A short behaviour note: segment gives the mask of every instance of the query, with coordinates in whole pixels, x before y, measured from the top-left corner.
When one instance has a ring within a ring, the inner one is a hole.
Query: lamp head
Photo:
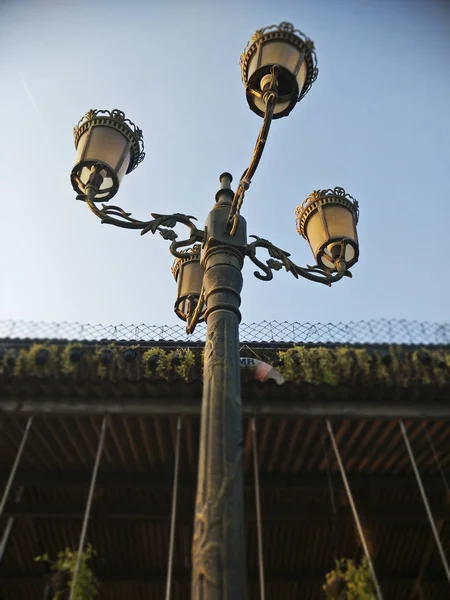
[[[358,261],[359,249],[356,225],[359,217],[359,211],[358,202],[342,188],[336,187],[332,189],[313,191],[307,199],[301,205],[296,208],[297,230],[308,242],[318,265],[331,271],[341,270],[344,263],[347,270]]]
[[[184,252],[183,258],[176,258],[172,267],[172,272],[177,283],[177,296],[174,308],[175,312],[179,318],[185,321],[189,321],[200,298],[203,284],[203,276],[204,270],[200,263],[201,244],[196,244]],[[204,315],[206,307],[204,307],[201,314],[198,322],[204,321]]]
[[[74,140],[77,153],[75,165],[72,170],[71,179],[73,189],[80,195],[86,195],[90,188],[93,201],[109,201],[117,192],[120,184],[125,174],[133,171],[145,157],[142,131],[128,119],[122,111],[115,109],[111,111],[103,110],[91,110],[87,112],[74,128]]]
[[[276,64],[277,68],[277,84],[278,96],[274,111],[273,118],[280,118],[289,114],[294,107],[306,94],[317,77],[318,71],[314,43],[304,34],[298,30],[290,23],[282,23],[258,30],[249,41],[240,59],[241,73],[243,82],[246,88],[247,101],[251,110],[260,116],[264,117],[266,107],[264,99],[264,90],[268,83],[271,70]]]

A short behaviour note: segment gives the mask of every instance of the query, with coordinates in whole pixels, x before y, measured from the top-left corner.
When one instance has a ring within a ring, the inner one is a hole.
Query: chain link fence
[[[317,323],[281,322],[275,321],[245,324],[240,325],[240,342],[267,343],[281,342],[288,343],[301,343],[392,344],[430,344],[443,345],[450,344],[450,323],[445,324],[400,320],[370,320],[346,323]],[[97,341],[106,340],[114,341],[159,342],[201,342],[205,340],[206,324],[200,324],[191,336],[186,335],[184,324],[166,325],[97,325],[63,322],[57,323],[18,321],[0,321],[0,339],[21,339]]]

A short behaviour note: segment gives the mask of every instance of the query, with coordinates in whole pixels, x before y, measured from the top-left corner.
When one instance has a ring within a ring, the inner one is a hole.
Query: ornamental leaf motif
[[[159,231],[160,235],[166,240],[174,240],[178,237],[176,233],[176,232],[171,229],[160,228]]]
[[[164,215],[152,213],[153,220],[148,223],[141,231],[141,235],[147,234],[150,230],[153,234],[161,227],[166,227],[170,228],[175,227],[177,223],[181,223],[189,227],[193,228],[192,220],[195,220],[195,217],[189,215],[185,215],[180,213],[176,213],[171,215]],[[164,238],[167,239],[174,239],[172,238]]]
[[[155,220],[158,220],[160,225],[168,227],[173,227],[179,222],[183,223],[187,223],[192,220],[196,220],[194,216],[189,215],[185,215],[181,213],[175,213],[171,215],[164,215],[153,213],[152,214]]]
[[[91,109],[85,114],[84,118],[86,121],[91,120],[95,118],[97,113],[96,112],[95,110]]]
[[[254,272],[255,277],[264,281],[270,281],[273,277],[272,271],[278,271],[283,268],[297,279],[301,277],[329,286],[343,277],[352,277],[351,273],[347,270],[339,270],[335,273],[328,269],[318,265],[303,267],[298,266],[289,258],[290,254],[274,245],[269,241],[254,235],[250,236],[255,240],[247,246],[247,255],[250,259],[260,270]],[[257,248],[264,248],[271,257],[265,262],[257,258],[256,254]]]
[[[266,262],[266,263],[270,268],[275,270],[277,271],[282,269],[283,267],[283,263],[277,260],[273,259],[268,259]]]
[[[284,263],[289,255],[291,254],[269,243],[270,244],[268,248],[269,254],[272,257],[283,261]]]
[[[144,227],[143,227],[141,231],[141,235],[143,235],[149,232],[153,234],[157,231],[158,227],[163,224],[162,221],[164,219],[155,219],[153,220],[148,222],[148,224]]]

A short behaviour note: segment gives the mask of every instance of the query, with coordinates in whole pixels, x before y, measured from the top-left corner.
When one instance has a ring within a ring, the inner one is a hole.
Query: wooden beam
[[[161,583],[166,584],[167,573],[165,569],[139,569],[118,566],[114,567],[95,569],[95,575],[100,583],[137,582]],[[324,572],[319,570],[303,570],[299,569],[289,570],[278,569],[266,572],[266,580],[267,584],[289,583],[319,584],[324,581]],[[2,568],[0,570],[0,580],[1,584],[12,583],[36,583],[43,582],[42,572],[35,570],[15,570]],[[401,584],[410,585],[416,578],[416,572],[400,572],[394,570],[376,572],[383,583]],[[174,581],[189,584],[191,573],[188,568],[174,571]],[[440,573],[428,573],[424,583],[448,584],[447,579]],[[249,570],[248,575],[249,582],[257,582],[259,576],[257,570]]]
[[[342,390],[333,388],[335,397],[326,398],[317,392],[317,397],[312,401],[305,400],[291,392],[292,397],[286,401],[279,397],[280,391],[272,395],[269,390],[264,398],[243,398],[243,412],[245,416],[304,418],[386,419],[450,419],[450,402],[430,399],[425,392],[419,399],[409,402],[397,400],[384,394],[379,394],[362,401],[352,396],[346,397]],[[132,416],[176,416],[183,415],[200,416],[200,397],[183,399],[168,397],[103,397],[41,397],[15,396],[0,398],[0,411],[17,416],[40,415],[79,416],[112,414]],[[448,389],[437,391],[443,396],[448,393]]]
[[[89,485],[91,474],[88,470],[81,471],[75,470],[23,470],[19,469],[14,480],[14,484],[28,488],[60,488],[72,486],[85,487]],[[171,474],[166,472],[134,472],[127,470],[119,470],[108,472],[99,472],[96,487],[113,488],[148,488],[160,490],[171,490],[173,483]],[[261,472],[260,477],[260,485],[261,491],[300,491],[307,490],[318,491],[323,490],[328,491],[329,485],[326,474],[309,473],[285,474]],[[394,492],[418,492],[416,477],[409,475],[378,475],[348,475],[352,490],[370,495],[371,491],[388,490]],[[423,475],[424,488],[430,493],[438,493],[443,491],[442,477]],[[181,473],[179,482],[180,488],[196,489],[196,473]],[[0,469],[0,490],[4,486],[9,475],[8,469]],[[245,477],[245,487],[252,490],[254,486],[254,476],[248,473]],[[339,478],[335,478],[334,486],[340,490],[342,484]]]
[[[266,508],[262,513],[262,522],[279,524],[286,523],[300,524],[319,523],[353,523],[352,512],[346,507],[340,507],[336,517],[329,506],[311,505],[299,505],[293,507],[277,506]],[[120,505],[102,502],[93,504],[91,516],[91,520],[96,522],[115,521],[149,522],[166,524],[170,522],[170,507],[153,508],[143,504],[129,501]],[[77,521],[83,518],[83,505],[64,502],[17,504],[11,503],[5,507],[4,516],[18,519],[70,521]],[[363,522],[402,523],[428,524],[427,516],[422,506],[386,505],[377,506],[359,502],[358,512]],[[177,523],[191,524],[194,511],[194,497],[190,502],[185,502],[177,513]],[[450,506],[435,505],[431,507],[434,515],[442,521],[450,522]],[[246,520],[251,522],[257,520],[253,505],[246,512]]]

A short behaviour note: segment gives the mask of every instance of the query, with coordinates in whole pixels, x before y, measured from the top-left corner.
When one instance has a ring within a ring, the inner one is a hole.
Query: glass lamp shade
[[[194,311],[200,297],[203,281],[204,270],[200,263],[200,254],[201,248],[200,244],[195,244],[191,249],[185,252],[186,256],[182,258],[177,258],[174,263],[172,268],[172,272],[177,283],[177,296],[174,308],[175,312],[180,319],[187,321]],[[206,307],[204,307],[200,315],[199,322],[204,321],[204,315]]]
[[[278,97],[274,111],[273,118],[280,118],[289,114],[295,105],[308,91],[317,75],[316,59],[313,42],[289,23],[281,23],[280,25],[268,27],[256,32],[248,43],[241,57],[241,71],[243,82],[246,87],[247,101],[252,111],[263,117],[265,113],[266,107],[263,97],[262,81],[274,65],[278,65],[279,69],[277,77],[278,89]]]
[[[82,195],[86,193],[86,187],[90,179],[93,167],[98,166],[99,177],[96,183],[98,188],[94,201],[108,201],[116,194],[124,175],[134,169],[144,158],[142,132],[120,111],[101,111],[91,110],[85,115],[74,129],[75,146],[77,151],[75,163],[71,176],[72,185],[75,191]]]
[[[348,194],[341,188],[334,188],[334,190],[322,190],[313,192],[302,205],[297,207],[296,211],[297,225],[297,230],[308,242],[318,265],[332,271],[336,271],[338,262],[344,260],[347,270],[357,262],[359,255],[359,249],[356,226],[358,221],[359,212],[357,201]]]

